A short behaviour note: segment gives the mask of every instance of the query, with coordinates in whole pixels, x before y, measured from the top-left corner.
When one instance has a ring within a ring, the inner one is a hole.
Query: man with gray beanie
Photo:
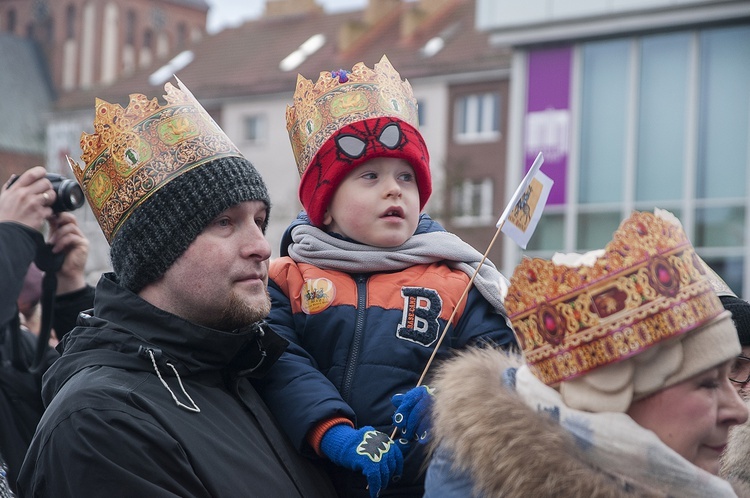
[[[234,497],[238,496],[333,497],[329,482],[310,461],[300,456],[282,433],[248,380],[263,375],[287,344],[262,322],[271,307],[266,288],[270,247],[264,236],[271,205],[263,179],[180,82],[178,88],[166,83],[166,106],[135,93],[126,109],[97,99],[94,133],[81,135],[84,165],[70,164],[110,245],[114,272],[103,275],[97,286],[94,308],[80,316],[78,326],[61,342],[62,356],[45,375],[42,395],[46,407],[18,479],[19,496],[92,497]]]
[[[730,378],[750,410],[750,303],[731,293],[719,295],[724,308],[732,313],[732,317],[742,347],[742,351],[735,361],[730,374]],[[727,446],[722,456],[722,474],[738,491],[738,496],[750,496],[750,460],[747,455],[750,450],[750,421],[735,427],[730,432]]]

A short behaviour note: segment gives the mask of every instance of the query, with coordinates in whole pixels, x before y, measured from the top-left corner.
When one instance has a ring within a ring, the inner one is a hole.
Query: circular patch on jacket
[[[329,307],[332,303],[336,294],[335,287],[331,280],[324,278],[317,278],[315,279],[309,279],[305,281],[300,292],[301,296],[301,308],[305,314],[315,314],[323,311]]]

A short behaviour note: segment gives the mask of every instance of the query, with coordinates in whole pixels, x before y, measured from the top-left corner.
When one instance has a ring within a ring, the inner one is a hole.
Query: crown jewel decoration
[[[139,205],[172,179],[200,165],[222,157],[241,156],[240,152],[185,86],[177,78],[178,88],[169,83],[165,83],[167,105],[161,106],[155,97],[150,100],[142,94],[132,94],[127,109],[96,98],[93,134],[82,133],[80,143],[84,165],[80,165],[68,157],[68,161],[84,192],[107,240],[110,244],[118,230]]]
[[[417,102],[408,80],[403,80],[384,55],[381,60],[371,69],[361,62],[356,64],[351,70],[322,71],[316,83],[298,75],[292,106],[287,106],[286,116],[287,128],[300,175],[302,175],[320,148],[336,131],[349,124],[371,118],[384,117],[396,117],[418,128]]]
[[[573,267],[558,265],[549,260],[525,258],[514,271],[505,304],[527,363],[534,375],[548,385],[555,385],[582,375],[599,367],[627,359],[662,341],[680,336],[705,324],[722,313],[723,308],[711,285],[703,262],[697,255],[678,222],[666,219],[658,214],[636,212],[623,222],[601,256],[590,266]]]

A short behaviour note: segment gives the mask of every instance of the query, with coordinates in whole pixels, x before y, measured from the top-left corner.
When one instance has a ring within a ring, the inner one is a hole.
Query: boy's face
[[[329,232],[334,232],[364,244],[376,247],[396,247],[407,241],[413,234],[419,222],[420,204],[419,192],[412,166],[404,159],[382,157],[369,160],[352,170],[339,185],[324,216],[324,224]]]

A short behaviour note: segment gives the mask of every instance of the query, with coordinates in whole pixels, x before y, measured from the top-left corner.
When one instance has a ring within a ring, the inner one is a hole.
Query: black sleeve
[[[63,336],[75,327],[77,318],[79,313],[93,308],[95,289],[91,286],[87,286],[77,291],[61,295],[55,296],[54,313],[52,327],[54,328],[57,339],[62,340]]]
[[[26,274],[31,263],[35,258],[38,247],[44,244],[44,240],[40,232],[15,222],[0,222],[0,283],[0,330],[4,329],[18,314],[17,301],[21,291]]]

